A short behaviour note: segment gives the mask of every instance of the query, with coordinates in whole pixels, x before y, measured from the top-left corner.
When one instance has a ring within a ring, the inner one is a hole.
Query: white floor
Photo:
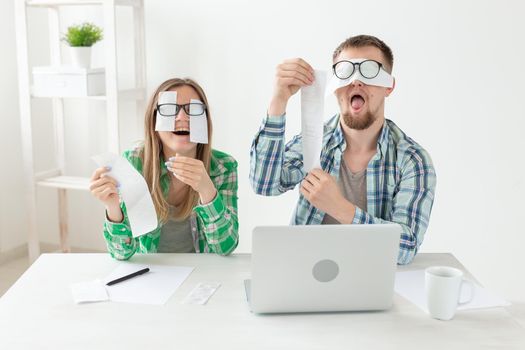
[[[27,269],[30,265],[27,255],[19,258],[6,262],[0,265],[0,296],[2,296]]]

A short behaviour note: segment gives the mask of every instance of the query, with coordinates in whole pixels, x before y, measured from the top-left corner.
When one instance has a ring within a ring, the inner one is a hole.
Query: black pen
[[[106,284],[108,286],[114,285],[115,284],[129,279],[143,274],[150,271],[150,269],[149,268],[145,268],[143,269],[116,279],[111,281]]]

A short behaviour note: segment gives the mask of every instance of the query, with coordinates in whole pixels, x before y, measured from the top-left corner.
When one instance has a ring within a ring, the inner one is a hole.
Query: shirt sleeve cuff
[[[210,223],[218,221],[221,217],[226,215],[226,209],[222,200],[222,197],[218,191],[214,199],[210,202],[206,204],[202,204],[195,207],[195,210],[199,216],[202,218],[205,223]]]
[[[366,212],[359,208],[360,207],[355,206],[355,212],[352,224],[368,224],[372,223],[370,217]]]
[[[267,115],[264,121],[260,131],[260,135],[272,139],[280,139],[284,136],[285,132],[285,120],[286,122],[285,114],[279,116],[273,116]]]
[[[106,229],[111,235],[120,236],[130,236],[131,229],[129,223],[129,222],[125,217],[124,220],[120,223],[116,223],[109,220],[106,212],[106,219],[104,224]]]

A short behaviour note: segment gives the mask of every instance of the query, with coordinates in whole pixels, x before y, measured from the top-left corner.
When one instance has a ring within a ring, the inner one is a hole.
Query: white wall
[[[523,100],[525,72],[521,67],[525,59],[525,47],[521,39],[525,33],[525,26],[521,20],[525,6],[517,0],[497,3],[489,1],[371,1],[366,2],[318,1],[261,2],[196,0],[167,1],[147,0],[146,8],[147,73],[149,93],[164,79],[176,76],[191,76],[204,86],[209,98],[214,122],[214,146],[235,156],[239,162],[239,196],[241,235],[240,252],[251,250],[251,229],[258,224],[287,224],[296,198],[296,192],[276,198],[264,198],[253,195],[248,183],[249,151],[252,137],[265,113],[271,90],[275,65],[289,57],[302,57],[318,68],[329,69],[333,49],[348,36],[363,33],[373,34],[385,40],[395,52],[396,91],[387,100],[386,115],[429,151],[433,158],[438,174],[437,196],[429,229],[422,247],[423,251],[451,251],[484,284],[512,300],[524,299],[525,283],[523,279],[509,279],[509,271],[525,267],[525,257],[521,254],[525,241],[520,222],[525,185],[521,150],[525,148],[525,140],[518,135],[525,126]],[[72,244],[91,248],[103,246],[100,231],[101,205],[79,192],[72,199],[72,216],[83,223],[72,235]],[[76,156],[78,168],[85,172],[90,167],[89,152],[101,147],[94,131],[88,138],[96,145],[82,148],[76,140],[84,133],[72,130],[69,148]],[[291,136],[299,130],[298,98],[294,98],[288,109],[287,135]],[[57,240],[56,220],[50,217],[41,218],[46,241]],[[6,240],[4,219],[11,226],[20,219],[15,214],[22,208],[20,203],[14,203],[19,209],[2,219],[2,242]],[[14,176],[2,172],[2,183],[8,175],[17,180],[20,176],[20,162],[15,162]],[[15,82],[11,72],[11,83],[1,82],[2,102],[6,92]],[[15,129],[17,124],[3,116],[1,123]],[[16,114],[15,95],[9,98],[12,112]],[[327,109],[327,115],[337,110],[333,99]],[[13,63],[13,58],[5,56],[1,67]],[[14,46],[10,35],[0,42]],[[13,133],[9,144],[16,144],[18,137]],[[7,194],[15,194],[15,189],[7,188]],[[10,19],[2,10],[2,19]]]
[[[0,148],[2,152],[0,171],[0,253],[13,249],[23,244],[26,240],[27,227],[23,219],[24,203],[20,200],[23,196],[22,169],[19,114],[18,103],[15,48],[15,37],[13,13],[14,13],[13,4],[9,2],[0,2],[0,21],[3,25],[0,34],[0,43],[3,53],[0,60],[0,104],[2,108],[0,114]]]

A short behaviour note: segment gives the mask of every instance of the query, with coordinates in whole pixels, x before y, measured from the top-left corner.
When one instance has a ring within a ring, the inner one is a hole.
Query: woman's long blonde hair
[[[167,91],[180,86],[191,86],[197,93],[201,101],[206,105],[208,136],[208,144],[197,144],[196,158],[203,162],[207,172],[209,172],[211,157],[211,150],[212,128],[211,115],[206,96],[200,85],[192,79],[186,78],[182,79],[178,78],[173,78],[162,83],[157,89],[151,97],[148,103],[146,111],[144,128],[145,132],[144,146],[141,155],[143,163],[143,175],[149,188],[160,223],[165,223],[168,219],[170,215],[169,205],[162,191],[160,184],[160,179],[161,171],[160,164],[162,157],[162,143],[155,129],[156,121],[156,109],[160,92]],[[188,186],[188,192],[186,193],[181,205],[174,214],[174,218],[178,220],[182,220],[188,217],[198,202],[199,196],[197,192]]]

